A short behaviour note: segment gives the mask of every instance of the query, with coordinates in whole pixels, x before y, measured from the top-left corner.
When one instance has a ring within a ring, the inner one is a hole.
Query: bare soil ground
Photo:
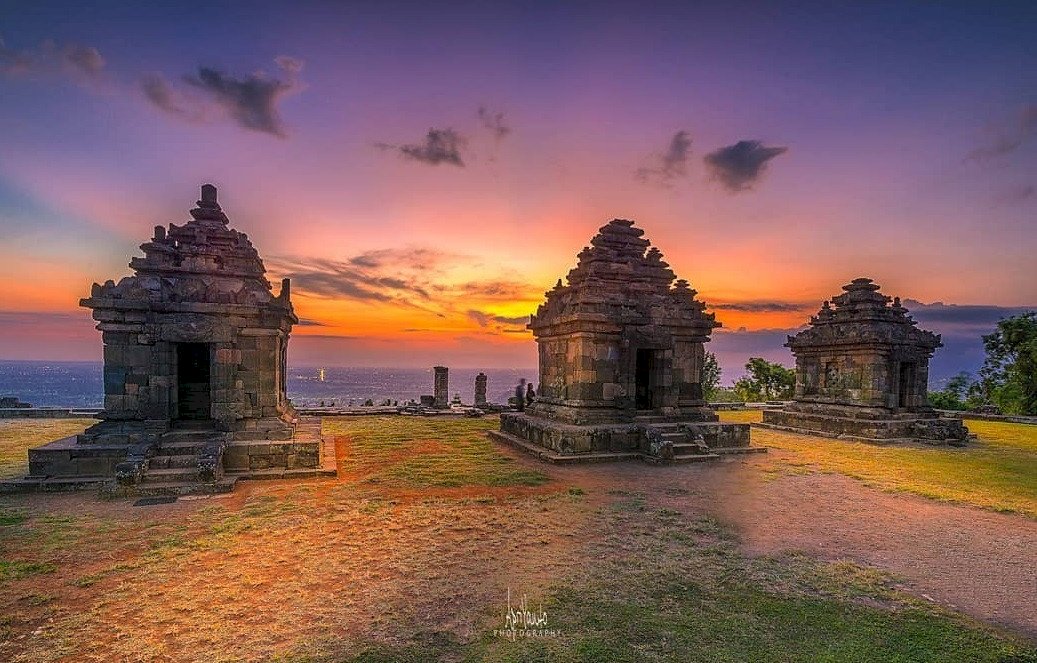
[[[134,508],[129,500],[102,501],[92,494],[5,496],[0,502],[0,661],[348,660],[365,655],[372,643],[389,650],[369,660],[436,660],[431,651],[496,660],[526,660],[527,649],[509,650],[486,635],[500,624],[507,592],[538,598],[571,597],[551,606],[552,615],[571,613],[575,629],[590,629],[587,611],[615,611],[603,634],[630,623],[707,643],[717,640],[687,615],[731,599],[730,639],[746,632],[741,615],[778,611],[763,639],[731,646],[772,646],[771,660],[809,660],[824,649],[794,650],[806,627],[779,611],[797,612],[802,599],[839,627],[855,653],[834,660],[859,660],[887,630],[896,629],[908,647],[930,647],[959,632],[980,651],[992,646],[953,621],[930,624],[924,634],[881,615],[914,614],[912,607],[887,592],[881,572],[892,573],[903,592],[1004,628],[1006,632],[1037,642],[1037,579],[1032,551],[1037,550],[1037,519],[870,488],[860,481],[798,465],[795,453],[783,449],[706,465],[649,468],[639,463],[558,467],[543,464],[510,449],[487,446],[480,433],[493,422],[462,422],[441,430],[442,424],[368,420],[334,424],[356,429],[335,439],[340,471],[337,479],[245,483],[229,496]],[[626,642],[658,642],[659,631],[629,633],[595,655],[572,655],[571,660],[616,660]],[[804,559],[863,564],[804,571],[782,555],[802,551]],[[830,591],[869,612],[865,619],[832,603]],[[595,592],[595,568],[618,585]],[[788,594],[792,607],[759,606]],[[653,587],[657,578],[679,584]],[[696,604],[698,591],[714,592]]]
[[[1000,624],[1037,641],[1037,522],[1027,517],[938,502],[908,494],[883,492],[841,475],[820,473],[783,474],[771,479],[763,470],[779,462],[782,451],[772,451],[770,456],[755,456],[714,466],[701,465],[658,469],[646,483],[643,469],[636,464],[564,468],[565,480],[596,489],[596,494],[609,490],[642,491],[649,502],[680,511],[691,517],[713,516],[734,529],[746,553],[757,556],[799,551],[829,561],[847,559],[883,570],[901,579],[901,586],[912,594],[990,622]]]

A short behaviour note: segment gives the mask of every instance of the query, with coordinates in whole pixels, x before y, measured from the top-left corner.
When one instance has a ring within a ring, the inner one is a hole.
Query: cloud
[[[156,74],[151,74],[142,79],[140,84],[142,92],[147,100],[160,109],[168,113],[179,117],[190,122],[203,122],[206,118],[204,105],[185,97],[179,92],[171,87],[164,78]]]
[[[1007,205],[1020,204],[1033,199],[1037,193],[1037,188],[1032,185],[1022,185],[1010,188],[997,197],[997,203]]]
[[[140,87],[145,99],[164,112],[190,122],[206,122],[222,115],[228,117],[243,128],[284,138],[288,135],[286,124],[280,114],[279,105],[287,97],[304,88],[296,77],[305,64],[302,60],[288,56],[280,56],[274,60],[279,68],[287,74],[287,79],[274,78],[261,71],[242,77],[235,77],[215,68],[200,66],[196,74],[183,75],[182,80],[186,88],[175,87],[160,74],[150,74],[141,80]]]
[[[504,325],[525,325],[529,320],[529,316],[508,317],[492,314],[477,310],[471,309],[466,312],[468,317],[474,321],[481,327],[486,327],[492,323],[496,323]]]
[[[408,248],[404,249],[389,249],[373,250],[362,253],[349,259],[350,263],[357,266],[371,268],[405,265],[418,270],[430,270],[434,269],[447,260],[457,258],[464,258],[465,256],[430,249],[418,248]]]
[[[965,161],[985,162],[1014,152],[1037,133],[1037,104],[1028,104],[1021,109],[1009,126],[1003,129],[988,142],[970,151],[965,157]]]
[[[708,304],[711,309],[758,313],[781,312],[795,312],[808,310],[813,307],[813,303],[803,303],[779,301],[755,300],[751,301]]]
[[[369,302],[392,303],[419,308],[441,316],[441,311],[435,310],[439,292],[433,297],[433,291],[438,289],[433,280],[442,276],[447,266],[456,263],[471,263],[470,258],[464,255],[424,248],[404,248],[367,251],[342,260],[330,260],[276,255],[268,260],[272,268],[281,276],[291,278],[295,290],[315,296]]]
[[[299,326],[326,326],[324,323],[310,319],[300,318],[297,324]]]
[[[97,48],[72,42],[60,46],[51,40],[45,40],[33,49],[18,51],[7,47],[0,38],[0,75],[13,76],[58,75],[81,81],[99,81],[106,67],[106,61]]]
[[[679,130],[673,136],[664,152],[653,157],[657,165],[653,167],[640,167],[635,172],[635,177],[641,182],[658,184],[668,188],[672,187],[674,180],[686,176],[688,160],[690,156],[692,139],[687,131]]]
[[[733,193],[749,190],[762,176],[769,161],[787,151],[788,147],[766,147],[758,140],[742,140],[732,145],[720,148],[706,155],[703,160],[712,173],[713,179],[720,181],[723,186]]]
[[[541,287],[524,282],[505,280],[487,280],[485,281],[476,281],[453,284],[443,288],[448,290],[455,296],[465,298],[474,298],[486,301],[539,301],[544,293]]]
[[[495,138],[499,140],[504,138],[511,133],[512,129],[505,121],[505,114],[502,112],[495,112],[488,110],[485,106],[480,106],[477,111],[477,115],[484,128],[488,129],[493,134]]]
[[[927,304],[911,299],[905,299],[902,303],[909,311],[910,315],[922,325],[931,324],[951,334],[968,334],[976,336],[991,332],[1000,319],[1014,316],[1037,309],[1037,306],[1010,307],[993,305],[963,305],[938,302]]]
[[[396,150],[405,158],[432,165],[437,165],[444,163],[461,167],[465,167],[461,152],[465,149],[467,142],[465,138],[451,128],[441,129],[430,128],[423,143],[394,146],[386,144],[378,144],[379,148]]]

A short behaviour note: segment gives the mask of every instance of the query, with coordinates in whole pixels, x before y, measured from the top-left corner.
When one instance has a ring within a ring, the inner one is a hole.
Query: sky
[[[711,344],[730,383],[750,355],[791,363],[782,342],[853,278],[868,276],[905,301],[922,325],[945,335],[933,375],[977,369],[983,358],[979,337],[1002,318],[1037,306],[1037,3],[741,3],[394,3],[0,2],[0,359],[99,360],[100,336],[78,301],[94,283],[129,275],[127,264],[157,224],[185,222],[203,181],[216,184],[232,226],[250,235],[274,280],[291,276],[294,306],[303,322],[293,333],[289,359],[298,365],[532,367],[537,346],[523,324],[598,229],[612,218],[632,218],[723,324]]]

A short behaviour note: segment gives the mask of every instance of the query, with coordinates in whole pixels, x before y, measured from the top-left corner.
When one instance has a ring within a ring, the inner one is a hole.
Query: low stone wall
[[[959,417],[968,420],[968,419],[999,422],[1037,425],[1037,416],[1009,415],[1001,415],[977,413],[965,411],[943,410],[936,410],[941,414],[947,416]]]
[[[277,441],[267,440],[233,441],[228,444],[223,453],[223,470],[229,472],[258,471],[276,469],[296,469],[317,468],[320,464],[320,439],[301,441]]]
[[[538,417],[534,417],[520,413],[502,413],[501,418],[501,431],[518,437],[561,454],[621,452],[639,451],[642,436],[639,427],[634,424],[621,424],[590,426],[580,426],[564,424]]]
[[[90,409],[50,408],[33,408],[0,408],[0,419],[29,418],[50,419],[73,418],[83,418],[94,419],[98,417],[100,410]]]
[[[131,447],[124,444],[109,445],[105,444],[77,444],[77,436],[69,436],[28,450],[29,475],[39,477],[81,477],[85,476],[114,477],[117,465],[125,459]]]
[[[968,438],[968,431],[960,418],[936,417],[873,419],[842,417],[813,413],[778,410],[763,411],[763,425],[798,432],[806,432],[829,437],[875,441],[916,440],[932,444],[964,444]]]

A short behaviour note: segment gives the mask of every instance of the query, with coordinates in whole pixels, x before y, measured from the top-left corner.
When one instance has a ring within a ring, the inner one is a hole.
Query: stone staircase
[[[233,477],[221,477],[214,481],[203,481],[200,475],[199,458],[204,446],[212,439],[214,432],[206,427],[196,429],[176,430],[163,434],[154,455],[148,459],[147,467],[140,481],[132,489],[133,494],[143,496],[171,496],[195,494],[212,494],[232,491],[237,479]]]
[[[697,440],[688,432],[680,430],[681,426],[695,425],[689,422],[673,422],[660,415],[644,414],[635,416],[635,423],[653,429],[663,441],[672,444],[674,457],[666,462],[674,464],[683,464],[713,460],[729,454],[761,453],[765,449],[754,447],[731,447],[709,446],[709,440],[705,438]]]

